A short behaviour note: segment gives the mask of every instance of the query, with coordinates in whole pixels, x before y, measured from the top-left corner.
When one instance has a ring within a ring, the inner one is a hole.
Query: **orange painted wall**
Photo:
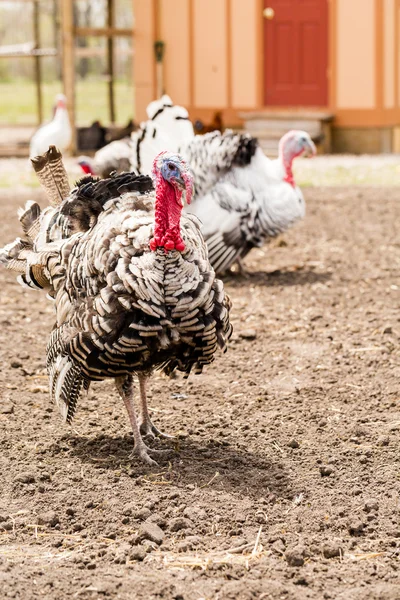
[[[375,0],[337,0],[337,41],[336,45],[337,53],[337,108],[352,109],[370,109],[375,107],[375,42]]]
[[[257,23],[259,19],[260,2],[256,0],[231,0],[230,7],[230,42],[231,62],[230,66],[231,72],[231,105],[235,108],[252,108],[258,105],[258,85],[259,75],[258,70],[259,64],[257,54],[259,50],[257,43]]]
[[[227,21],[227,8],[228,0],[193,0],[193,63],[194,92],[193,105],[201,108],[225,107],[229,105],[228,98],[229,94],[228,85]]]
[[[395,0],[385,0],[384,5],[384,108],[394,108],[396,103],[395,96],[395,32],[395,21],[394,17],[395,11]]]
[[[159,0],[159,20],[160,38],[165,42],[166,46],[164,65],[164,82],[165,90],[177,104],[188,106],[191,104],[190,79],[190,73],[191,69],[190,60],[191,48],[190,44],[191,24],[190,3],[186,0]]]

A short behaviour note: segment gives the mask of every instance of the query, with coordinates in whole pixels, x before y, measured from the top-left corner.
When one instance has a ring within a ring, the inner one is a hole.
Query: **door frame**
[[[328,4],[328,53],[327,76],[327,95],[328,101],[327,106],[317,108],[333,110],[336,104],[336,34],[337,0],[325,0]],[[257,0],[258,10],[260,16],[257,23],[256,38],[258,62],[258,85],[257,94],[259,106],[269,110],[280,109],[290,109],[290,107],[282,107],[269,105],[265,105],[264,101],[265,79],[264,34],[264,19],[263,15],[264,5],[264,0]]]

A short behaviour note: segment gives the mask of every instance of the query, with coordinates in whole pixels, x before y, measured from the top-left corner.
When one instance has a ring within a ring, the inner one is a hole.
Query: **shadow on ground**
[[[175,447],[171,447],[171,442],[162,442],[155,440],[151,445],[156,448],[171,449],[167,454],[155,457],[160,467],[152,469],[132,457],[133,439],[131,435],[116,437],[101,434],[93,437],[64,436],[62,445],[54,444],[50,447],[51,454],[67,453],[85,463],[89,463],[97,468],[113,470],[120,469],[134,479],[145,477],[149,480],[155,479],[184,486],[192,484],[200,488],[207,487],[213,480],[213,486],[230,493],[257,498],[271,494],[284,498],[292,498],[294,494],[291,482],[280,461],[264,454],[256,454],[230,445],[226,442],[218,443],[213,440],[199,441],[191,439],[177,440]]]
[[[223,277],[223,281],[231,287],[237,288],[249,285],[271,287],[286,286],[284,287],[297,286],[312,285],[316,283],[324,283],[330,280],[332,276],[332,272],[325,272],[321,273],[315,272],[313,269],[299,268],[291,270],[284,270],[278,269],[270,272],[264,271],[259,271],[249,272],[245,275],[237,274],[232,273]]]

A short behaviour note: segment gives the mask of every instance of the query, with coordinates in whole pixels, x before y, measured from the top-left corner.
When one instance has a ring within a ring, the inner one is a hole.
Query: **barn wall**
[[[135,67],[134,74],[137,93],[136,101],[138,118],[143,120],[146,101],[155,95],[155,85],[153,44],[155,39],[162,39],[166,45],[164,64],[164,88],[174,101],[195,110],[214,111],[218,109],[252,109],[259,106],[260,72],[260,48],[258,30],[260,19],[260,0],[171,0],[133,0],[136,24],[135,37]]]
[[[191,65],[191,23],[192,17],[190,9],[190,3],[186,0],[160,0],[159,4],[160,10],[159,20],[160,38],[166,43],[166,47],[164,62],[164,76],[165,90],[171,97],[175,103],[187,106],[191,105],[191,83],[190,79]]]
[[[257,43],[257,24],[259,20],[260,4],[259,0],[231,0],[230,14],[231,36],[231,103],[233,108],[247,108],[251,109],[258,106],[259,80],[259,67],[258,54],[261,49]]]
[[[396,46],[395,51],[395,87],[396,101],[397,108],[400,108],[400,54],[399,56],[400,48],[400,42],[399,38],[400,32],[400,0],[395,0],[395,15],[394,19],[395,25],[395,42]]]
[[[376,79],[375,64],[376,41],[375,30],[375,0],[337,0],[337,42],[336,46],[337,54],[336,60],[337,68],[336,80],[337,88],[336,92],[337,108],[354,109],[370,109],[375,107],[375,83]]]
[[[229,91],[228,86],[227,21],[228,16],[227,9],[228,0],[193,0],[193,71],[190,76],[194,78],[194,91],[193,106],[205,108],[224,107],[228,106]]]
[[[384,43],[384,104],[385,108],[394,108],[396,103],[395,94],[395,30],[396,28],[394,14],[395,16],[395,0],[385,0],[384,7],[384,33],[383,37]]]

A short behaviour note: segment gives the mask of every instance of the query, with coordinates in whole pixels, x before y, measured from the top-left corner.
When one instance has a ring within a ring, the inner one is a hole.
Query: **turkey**
[[[295,184],[292,167],[294,159],[302,154],[312,156],[316,154],[316,148],[308,133],[297,130],[290,131],[280,139],[278,159],[269,160],[259,147],[257,140],[249,135],[226,130],[223,134],[218,131],[195,137],[189,133],[183,142],[181,124],[175,125],[177,132],[175,136],[172,129],[173,119],[169,118],[168,134],[161,124],[149,121],[142,128],[142,135],[139,140],[133,140],[131,168],[139,173],[147,173],[153,156],[161,146],[181,153],[191,166],[195,181],[195,193],[193,205],[185,209],[199,217],[203,225],[202,231],[208,245],[210,262],[218,273],[228,270],[236,261],[243,273],[241,259],[254,247],[260,247],[268,240],[285,231],[305,215],[305,202],[300,188]],[[180,107],[164,106],[162,111],[164,115]]]
[[[150,174],[154,157],[166,147],[172,146],[168,137],[172,136],[174,149],[187,140],[194,137],[193,126],[189,119],[187,110],[183,107],[173,105],[171,98],[164,94],[160,100],[151,102],[147,108],[148,121],[142,123],[139,129],[124,139],[112,142],[96,152],[93,159],[83,156],[78,159],[78,163],[85,174],[98,175],[102,177],[108,177],[113,171],[120,172],[132,170],[139,173]],[[145,150],[142,161],[140,147],[144,140]]]
[[[53,119],[49,122],[41,126],[33,135],[30,142],[30,158],[46,153],[50,145],[56,145],[62,152],[68,149],[72,140],[72,131],[68,114],[66,97],[62,94],[56,95],[56,109]]]
[[[200,182],[200,192],[195,198],[191,212],[199,217],[203,225],[202,230],[208,246],[210,261],[217,273],[223,273],[237,262],[241,273],[245,273],[241,261],[252,248],[261,246],[270,239],[285,231],[305,216],[305,202],[301,190],[295,183],[292,168],[293,160],[302,154],[313,156],[316,151],[315,146],[308,134],[303,131],[290,131],[280,139],[278,160],[269,160],[257,145],[254,139],[250,140],[243,137],[237,140],[238,150],[229,168],[222,169],[217,159],[214,174],[211,165],[208,173],[204,168],[206,163],[196,159],[197,150],[194,142],[181,152],[194,166],[195,180]],[[238,164],[239,155],[243,164]],[[197,163],[203,167],[196,168]]]
[[[149,419],[146,395],[147,381],[155,368],[170,374],[176,369],[188,373],[201,373],[203,366],[212,362],[218,346],[225,350],[232,328],[229,319],[230,301],[209,262],[198,219],[191,215],[181,215],[184,201],[191,202],[193,181],[189,168],[180,156],[164,151],[155,158],[152,172],[155,188],[150,178],[127,173],[103,180],[86,177],[70,192],[59,153],[52,149],[47,155],[36,160],[34,166],[47,190],[51,205],[42,212],[36,203],[30,203],[19,213],[24,236],[0,250],[0,262],[20,274],[20,281],[32,287],[44,288],[55,301],[56,320],[47,348],[47,366],[50,383],[50,393],[66,422],[71,423],[81,390],[87,390],[91,382],[113,377],[127,410],[134,435],[134,454],[147,464],[156,464],[150,455],[157,452],[146,445],[142,436],[162,435]],[[141,411],[137,420],[133,400],[133,372],[138,376]]]
[[[147,121],[142,123],[138,131],[134,132],[132,136],[131,170],[138,173],[147,174],[151,172],[153,158],[161,151],[166,148],[170,151],[176,152],[188,142],[195,138],[193,126],[189,118],[188,112],[184,107],[173,104],[170,96],[164,95],[158,100],[151,102],[146,109],[148,117]]]
[[[108,178],[114,171],[118,173],[130,170],[130,160],[133,149],[130,137],[126,137],[120,140],[116,140],[106,145],[96,152],[93,159],[86,156],[82,156],[78,158],[78,163],[85,174],[97,175],[103,178]]]

